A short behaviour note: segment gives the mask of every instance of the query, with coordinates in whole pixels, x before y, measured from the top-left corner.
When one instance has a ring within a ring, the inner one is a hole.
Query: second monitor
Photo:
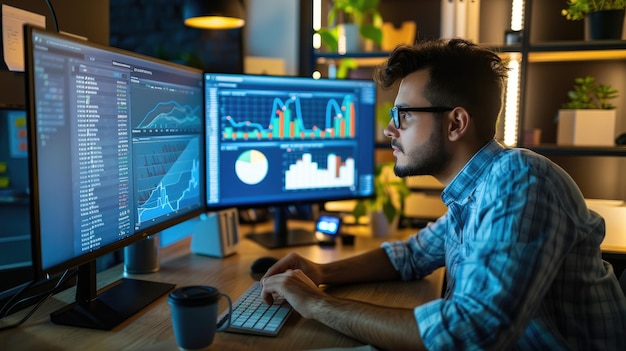
[[[250,238],[269,248],[315,243],[315,233],[287,231],[284,205],[367,197],[372,196],[374,180],[375,111],[376,93],[375,83],[370,80],[337,80],[279,76],[220,74],[204,73],[205,98],[207,177],[207,204],[209,208],[267,206],[277,206],[274,233],[253,234]]]

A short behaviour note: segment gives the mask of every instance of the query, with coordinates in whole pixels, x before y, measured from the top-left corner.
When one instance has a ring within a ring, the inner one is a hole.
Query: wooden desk
[[[73,299],[74,289],[70,289],[48,299],[32,317],[18,328],[0,333],[0,350],[90,350],[94,349],[111,350],[177,350],[170,319],[170,309],[164,296],[111,331],[94,330],[56,325],[50,322],[49,314]],[[130,275],[134,278],[174,283],[178,286],[195,285],[207,285],[214,286],[236,299],[253,281],[249,271],[250,264],[257,258],[266,255],[281,257],[292,251],[296,251],[317,262],[326,262],[354,255],[380,245],[383,239],[357,236],[353,246],[320,247],[316,245],[282,249],[268,250],[246,239],[242,240],[237,254],[222,259],[192,254],[189,250],[190,239],[186,239],[162,250],[160,272],[144,275]],[[340,334],[316,321],[304,319],[294,312],[277,338],[226,333],[217,333],[210,350],[298,350],[319,348],[360,346],[359,342]],[[331,288],[331,293],[341,296],[394,306],[411,307],[440,297],[443,279],[443,270],[439,270],[422,281],[363,284]],[[98,285],[105,285],[124,276],[121,264],[98,275]],[[1,326],[21,319],[28,312],[28,308],[0,321]],[[224,302],[220,309],[227,308]]]

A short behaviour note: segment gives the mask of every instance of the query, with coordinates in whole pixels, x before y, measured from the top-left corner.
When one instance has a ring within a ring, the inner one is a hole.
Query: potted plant
[[[562,107],[566,109],[615,109],[615,106],[608,101],[618,97],[618,90],[614,89],[609,85],[595,83],[595,77],[591,76],[581,77],[575,78],[573,89],[568,92],[569,101],[563,104]]]
[[[569,101],[563,104],[559,112],[558,120],[557,145],[581,145],[612,146],[615,132],[616,108],[610,101],[618,97],[618,91],[609,85],[603,84],[597,84],[594,76],[575,77],[573,89],[568,92]]]
[[[393,171],[394,162],[388,162],[377,165],[375,172],[374,184],[375,196],[371,198],[365,199],[358,201],[352,213],[357,222],[361,216],[369,215],[374,235],[379,235],[384,236],[393,231],[402,212],[402,206],[405,198],[410,194],[410,190],[403,179],[396,176]],[[385,221],[379,225],[380,220]]]
[[[574,21],[585,19],[585,37],[592,40],[597,39],[621,39],[626,5],[626,0],[568,0],[567,4],[567,8],[562,10],[562,14],[566,19]]]
[[[359,38],[361,37],[370,40],[374,43],[380,45],[382,42],[382,16],[378,10],[379,0],[333,0],[327,19],[328,27],[319,29],[317,32],[330,51],[344,54],[348,52],[360,51]],[[337,21],[341,15],[342,21]]]

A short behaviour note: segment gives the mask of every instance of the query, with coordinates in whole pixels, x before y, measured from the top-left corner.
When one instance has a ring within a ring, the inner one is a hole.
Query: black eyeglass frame
[[[396,129],[401,129],[400,118],[400,112],[435,112],[433,113],[447,112],[452,110],[455,108],[449,107],[436,106],[424,107],[400,107],[396,106],[390,109],[390,118],[394,121],[394,125]]]

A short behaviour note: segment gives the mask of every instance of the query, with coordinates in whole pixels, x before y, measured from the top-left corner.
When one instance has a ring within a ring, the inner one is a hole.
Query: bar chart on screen
[[[347,187],[355,187],[356,171],[354,158],[334,152],[321,151],[293,152],[284,154],[285,162],[285,190],[292,190],[315,189],[324,188]]]

